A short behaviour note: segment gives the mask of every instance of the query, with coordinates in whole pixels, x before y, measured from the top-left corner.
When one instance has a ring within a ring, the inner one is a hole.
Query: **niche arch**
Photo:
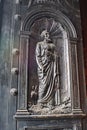
[[[43,8],[45,9],[38,7],[37,9],[35,6],[33,10],[31,10],[27,11],[25,15],[26,16],[23,16],[21,24],[21,31],[30,31],[30,29],[33,23],[37,20],[43,17],[52,18],[59,22],[66,30],[69,36],[69,37],[73,38],[77,38],[77,34],[76,30],[74,26],[67,16],[66,16],[61,12],[58,10],[56,10],[52,8],[53,9],[47,8]]]

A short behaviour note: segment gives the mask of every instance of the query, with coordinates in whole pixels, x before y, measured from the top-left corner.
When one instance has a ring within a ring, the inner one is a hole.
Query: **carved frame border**
[[[47,8],[47,7],[43,9],[40,7],[37,8],[39,9],[35,8],[32,10],[28,11],[28,13],[26,13],[26,16],[23,16],[22,21],[21,27],[20,40],[20,51],[21,49],[21,44],[25,44],[24,45],[26,52],[26,54],[24,58],[24,59],[26,63],[26,71],[24,71],[25,74],[22,73],[24,75],[26,75],[27,71],[27,62],[28,56],[27,58],[28,50],[29,49],[27,49],[29,45],[29,38],[31,34],[30,29],[31,26],[34,22],[36,20],[43,17],[52,17],[59,21],[65,28],[67,31],[69,35],[70,40],[70,44],[73,41],[77,44],[77,36],[76,31],[71,21],[63,14],[58,10]],[[27,78],[26,76],[25,83],[26,84],[25,87],[26,89],[23,88],[22,90],[21,86],[22,87],[20,83],[22,81],[20,73],[20,71],[22,72],[23,68],[22,67],[24,66],[19,66],[19,81],[20,79],[18,87],[19,94],[18,97],[18,109],[16,115],[29,115],[29,113],[27,109],[28,107],[27,96],[28,98],[27,88],[28,90],[27,83]],[[76,104],[72,105],[72,110],[73,110],[78,113],[80,112],[80,113],[82,112],[80,106],[80,105],[79,106],[75,108],[74,105]],[[77,100],[79,103],[77,104],[80,104],[80,95],[79,95]],[[23,39],[26,39],[26,43],[23,43]],[[72,91],[71,94],[73,98],[74,93]],[[21,64],[21,57],[20,60],[20,64],[22,65],[24,64]],[[77,65],[78,67],[77,58],[76,60]],[[23,103],[23,108],[21,108],[21,106]],[[24,93],[24,96],[23,98],[22,93]],[[78,71],[77,73],[77,79],[78,77]],[[72,99],[72,100],[74,104],[74,99]],[[79,85],[77,89],[79,90]],[[79,91],[78,90],[78,94],[80,94]],[[68,46],[71,48],[71,45]],[[75,49],[77,52],[76,46]],[[72,37],[73,40],[71,40]],[[23,47],[22,50],[24,49]],[[72,74],[71,70],[70,71]],[[71,53],[70,51],[69,53]],[[71,90],[73,90],[72,88]],[[23,57],[22,58],[23,60]],[[24,89],[24,92],[23,91]]]

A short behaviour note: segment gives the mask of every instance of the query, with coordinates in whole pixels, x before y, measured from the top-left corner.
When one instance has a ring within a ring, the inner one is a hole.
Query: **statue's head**
[[[49,40],[49,32],[47,30],[44,30],[43,32],[42,30],[41,37],[47,40]]]

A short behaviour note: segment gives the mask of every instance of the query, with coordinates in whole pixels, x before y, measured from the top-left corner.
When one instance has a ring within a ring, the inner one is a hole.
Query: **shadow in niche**
[[[30,39],[29,50],[29,111],[31,111],[31,114],[39,114],[37,115],[43,114],[41,115],[50,114],[66,113],[70,113],[71,112],[71,108],[70,91],[70,80],[69,63],[69,56],[68,39],[68,35],[64,29],[61,25],[61,24],[55,21],[54,19],[50,18],[42,18],[42,19],[35,21],[35,22],[32,26],[30,30],[32,34]],[[56,55],[58,58],[58,62],[59,80],[59,85],[57,89],[56,88],[55,97],[56,103],[52,108],[47,107],[47,104],[44,104],[44,106],[38,105],[38,101],[39,85],[38,72],[37,68],[38,68],[36,61],[36,46],[38,42],[43,41],[40,36],[43,30],[47,30],[48,31],[52,42],[55,45],[56,49]],[[31,97],[32,93],[34,95],[33,98]]]

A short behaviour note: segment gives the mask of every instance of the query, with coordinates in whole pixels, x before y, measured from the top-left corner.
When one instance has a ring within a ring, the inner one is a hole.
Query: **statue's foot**
[[[53,110],[55,107],[51,105],[49,105],[49,110]]]
[[[45,106],[41,103],[38,103],[38,107],[41,109]]]

